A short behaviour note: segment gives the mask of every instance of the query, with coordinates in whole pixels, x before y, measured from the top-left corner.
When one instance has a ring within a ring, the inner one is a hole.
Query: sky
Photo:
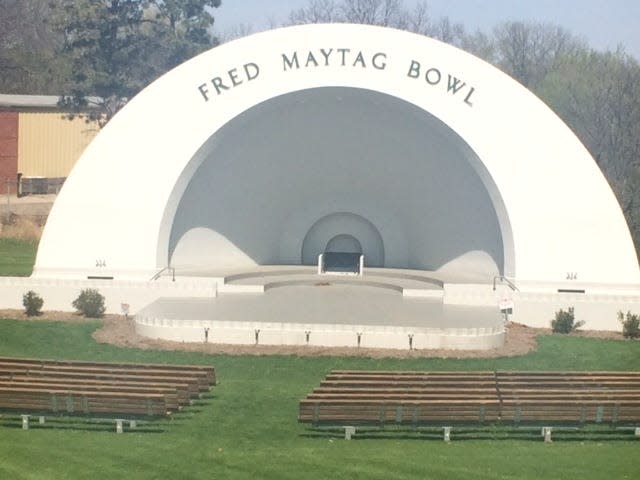
[[[628,53],[640,60],[640,0],[427,0],[431,18],[436,19],[446,16],[453,22],[462,23],[469,32],[480,30],[488,32],[497,24],[505,21],[518,20],[553,23],[563,27],[584,40],[592,47],[599,50],[614,50],[621,44]],[[222,6],[214,11],[217,32],[230,32],[242,25],[251,27],[253,31],[260,31],[281,23],[287,19],[289,12],[307,5],[308,0],[222,0]],[[411,7],[419,0],[404,0],[405,7]]]

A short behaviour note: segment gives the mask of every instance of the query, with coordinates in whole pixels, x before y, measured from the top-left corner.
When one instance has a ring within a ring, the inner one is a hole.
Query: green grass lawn
[[[37,251],[37,242],[21,240],[10,238],[0,238],[0,276],[27,276],[31,275]]]
[[[215,364],[220,384],[214,388],[213,395],[169,419],[157,422],[160,433],[127,433],[121,436],[111,432],[61,428],[20,430],[17,421],[0,424],[0,479],[110,478],[177,479],[305,479],[309,478],[414,479],[619,479],[640,477],[640,441],[629,440],[583,441],[556,440],[553,444],[544,444],[539,437],[523,440],[508,439],[455,440],[450,445],[434,439],[390,437],[344,441],[339,434],[314,436],[312,430],[296,421],[298,401],[333,368],[456,370],[522,369],[529,370],[640,370],[640,343],[560,336],[541,337],[538,351],[521,357],[476,360],[438,359],[388,359],[276,356],[209,356],[203,354],[127,349],[94,343],[91,334],[100,322],[81,324],[0,320],[0,355],[78,359]]]

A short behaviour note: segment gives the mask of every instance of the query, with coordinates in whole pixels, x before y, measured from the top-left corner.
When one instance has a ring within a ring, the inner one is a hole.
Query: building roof
[[[56,95],[27,95],[5,94],[0,94],[0,109],[17,109],[40,110],[59,110],[58,102],[61,96]],[[96,97],[88,97],[89,102],[90,104],[98,98]]]

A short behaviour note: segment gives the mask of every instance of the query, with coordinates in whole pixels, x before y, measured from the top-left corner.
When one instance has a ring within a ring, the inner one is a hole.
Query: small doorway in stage
[[[330,239],[325,248],[324,253],[320,256],[319,269],[319,273],[349,274],[362,274],[363,261],[362,246],[358,239],[351,235],[345,234],[339,234]]]

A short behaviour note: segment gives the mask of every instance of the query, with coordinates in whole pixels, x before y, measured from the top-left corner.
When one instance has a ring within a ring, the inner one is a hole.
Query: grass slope
[[[169,420],[159,422],[163,433],[128,433],[120,436],[110,432],[56,429],[35,429],[27,431],[0,425],[0,478],[27,479],[91,478],[180,479],[312,479],[319,478],[388,479],[438,478],[455,479],[566,479],[639,478],[640,465],[637,461],[638,443],[633,441],[557,441],[549,446],[540,440],[454,440],[450,445],[438,440],[387,438],[363,439],[347,442],[336,436],[318,436],[307,427],[296,422],[298,402],[331,368],[467,370],[513,369],[640,370],[640,343],[554,336],[541,338],[539,351],[521,357],[477,360],[435,359],[385,359],[277,356],[209,356],[202,354],[126,349],[95,343],[90,335],[100,322],[81,324],[0,320],[0,355],[82,359],[214,364],[221,382],[214,390],[214,394]]]
[[[22,240],[11,238],[0,238],[0,276],[27,276],[31,275],[37,251],[37,242]]]

